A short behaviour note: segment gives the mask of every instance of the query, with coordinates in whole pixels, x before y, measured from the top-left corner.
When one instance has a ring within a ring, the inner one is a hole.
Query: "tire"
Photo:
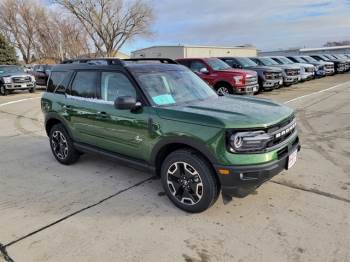
[[[62,124],[55,124],[51,129],[49,133],[49,137],[51,149],[53,154],[57,161],[61,163],[61,164],[68,165],[72,164],[78,161],[80,156],[79,152],[74,148],[73,141],[66,130]]]
[[[29,88],[29,93],[35,93],[36,89],[35,88],[31,88],[30,90]]]
[[[219,84],[215,86],[215,90],[217,94],[234,94],[233,87],[231,85],[223,83],[222,83],[220,84]]]
[[[9,92],[5,87],[6,86],[0,86],[0,95],[5,96],[7,96]]]
[[[162,165],[161,170],[161,179],[163,187],[169,199],[179,208],[187,212],[194,213],[203,212],[215,203],[219,195],[220,188],[213,170],[207,160],[206,160],[194,151],[192,150],[181,149],[174,152],[167,156]]]

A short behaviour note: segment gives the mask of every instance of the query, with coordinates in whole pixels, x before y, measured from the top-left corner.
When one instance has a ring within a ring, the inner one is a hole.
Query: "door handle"
[[[101,118],[107,118],[108,116],[106,112],[97,112],[97,116]]]

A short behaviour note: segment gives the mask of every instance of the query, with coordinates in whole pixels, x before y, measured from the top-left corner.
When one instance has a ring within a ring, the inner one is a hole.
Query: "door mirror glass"
[[[203,74],[209,74],[209,72],[207,68],[201,68],[199,72]]]
[[[141,105],[141,103],[137,102],[135,98],[130,96],[119,96],[121,97],[117,97],[114,103],[116,109],[123,110],[131,110],[135,108],[136,107],[140,107]]]

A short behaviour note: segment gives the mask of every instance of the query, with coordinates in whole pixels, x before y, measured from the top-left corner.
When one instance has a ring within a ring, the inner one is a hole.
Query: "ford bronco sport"
[[[87,59],[70,61],[53,67],[46,91],[42,97],[41,106],[45,116],[45,125],[54,157],[62,164],[69,165],[77,161],[83,152],[97,152],[138,168],[144,168],[160,175],[163,187],[170,200],[178,207],[189,212],[200,212],[206,210],[217,200],[220,190],[224,196],[245,195],[285,169],[289,169],[295,164],[300,147],[295,118],[293,110],[286,106],[266,99],[260,99],[248,96],[217,95],[205,82],[187,68],[169,59],[158,59],[163,63],[148,62],[143,59],[131,59],[127,60],[111,59],[91,60]]]
[[[177,62],[186,66],[201,77],[201,78],[211,86],[212,86],[217,93],[238,94],[252,94],[258,91],[258,82],[257,73],[253,71],[249,70],[235,69],[231,68],[228,64],[217,58],[187,58],[183,59],[176,59]]]

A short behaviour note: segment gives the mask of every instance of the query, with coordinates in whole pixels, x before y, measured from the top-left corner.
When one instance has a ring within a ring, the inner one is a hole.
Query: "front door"
[[[124,155],[140,159],[147,159],[149,156],[149,151],[151,140],[149,129],[150,118],[154,116],[152,107],[145,106],[139,110],[133,112],[130,110],[115,109],[114,102],[118,96],[130,96],[138,99],[139,98],[135,87],[130,79],[123,72],[115,71],[107,71],[105,72],[101,72],[101,77],[99,93],[100,102],[96,105],[97,113],[96,121],[97,125],[96,132],[99,137],[98,144],[99,147]]]

